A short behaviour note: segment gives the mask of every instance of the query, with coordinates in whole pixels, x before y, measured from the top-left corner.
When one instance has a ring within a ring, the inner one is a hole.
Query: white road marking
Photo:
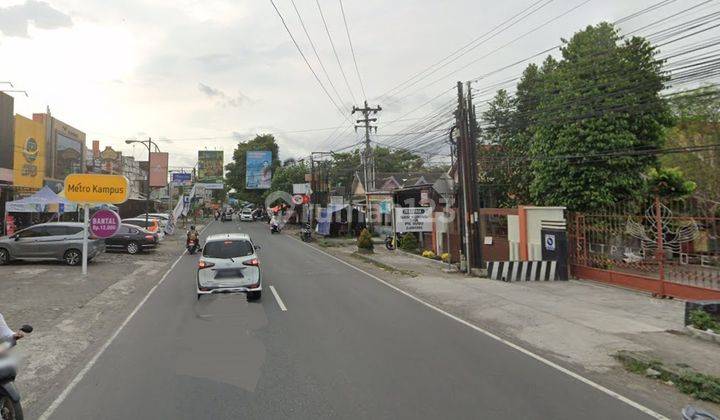
[[[73,379],[68,385],[39,418],[39,420],[47,420],[64,401],[70,393],[85,376],[112,343],[158,287],[164,282],[168,275],[175,267],[188,250],[185,250],[173,263],[160,279],[148,292],[145,296],[112,335],[101,347],[93,357]],[[212,221],[199,232],[201,233],[214,222]]]
[[[301,241],[298,239],[291,237],[301,243],[361,273],[433,310],[434,310],[472,329],[506,345],[540,362],[565,374],[598,390],[614,398],[635,408],[651,417],[661,420],[669,420],[666,416],[662,415],[647,407],[601,385],[579,374],[561,366],[521,346],[500,337],[491,332],[471,323],[419,298],[414,295],[399,288],[372,274],[341,259],[335,256]]]
[[[277,302],[282,312],[283,311],[287,311],[287,308],[274,287],[275,286],[270,285],[269,287]]]

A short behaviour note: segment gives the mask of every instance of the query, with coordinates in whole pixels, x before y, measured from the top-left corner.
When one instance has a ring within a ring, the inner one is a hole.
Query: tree
[[[674,96],[669,101],[676,123],[668,132],[666,148],[703,146],[720,143],[720,89],[713,87],[706,87],[690,92]],[[717,200],[720,189],[720,171],[714,169],[720,165],[720,148],[701,152],[668,154],[661,157],[661,163],[667,167],[680,167],[688,178],[696,182],[698,195],[713,200]]]
[[[601,23],[576,33],[562,48],[562,60],[544,77],[543,88],[533,122],[534,134],[530,150],[533,179],[530,185],[531,196],[536,204],[566,206],[572,210],[592,211],[622,201],[638,198],[644,192],[644,181],[641,175],[658,162],[654,155],[627,155],[622,152],[659,148],[663,145],[664,129],[672,123],[669,108],[659,94],[667,80],[661,71],[662,62],[655,59],[656,50],[647,40],[637,37],[622,42],[615,28],[610,23]]]
[[[682,171],[678,168],[660,168],[662,169],[651,168],[648,174],[647,184],[649,193],[653,196],[657,195],[661,198],[670,200],[682,198],[691,194],[696,190],[696,184],[692,181],[686,180]]]
[[[292,195],[293,191],[293,184],[304,183],[306,173],[310,173],[305,163],[298,164],[289,166],[284,166],[278,169],[274,174],[272,179],[271,188],[265,193],[268,194],[277,191],[282,191]]]
[[[421,157],[409,151],[400,149],[399,150],[378,146],[373,149],[376,172],[379,176],[384,173],[401,173],[416,172],[424,169],[424,162]],[[329,173],[330,179],[333,186],[344,186],[349,190],[356,172],[362,172],[362,163],[360,151],[356,149],[351,152],[338,153],[334,153],[330,164]]]
[[[273,175],[281,164],[279,158],[279,149],[277,144],[273,135],[269,134],[262,134],[247,142],[240,142],[235,150],[233,154],[233,162],[229,163],[226,167],[227,172],[226,176],[227,184],[236,190],[236,198],[256,204],[262,201],[265,191],[261,190],[248,190],[245,188],[246,184],[246,156],[248,151],[272,151],[272,164],[271,164]]]

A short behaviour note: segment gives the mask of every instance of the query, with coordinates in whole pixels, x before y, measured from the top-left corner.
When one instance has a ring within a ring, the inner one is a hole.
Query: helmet
[[[195,230],[195,226],[193,225],[191,225],[190,228],[190,230]]]

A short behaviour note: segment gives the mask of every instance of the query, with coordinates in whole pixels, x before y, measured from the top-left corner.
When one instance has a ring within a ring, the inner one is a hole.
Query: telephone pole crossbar
[[[352,114],[358,112],[362,114],[363,118],[356,120],[355,131],[359,128],[365,128],[365,148],[362,154],[363,178],[364,185],[367,191],[371,191],[375,190],[375,167],[370,138],[370,131],[374,129],[377,134],[377,125],[370,124],[377,122],[377,118],[373,117],[371,119],[370,114],[375,115],[382,110],[381,106],[374,107],[370,107],[365,100],[363,108],[353,107]]]

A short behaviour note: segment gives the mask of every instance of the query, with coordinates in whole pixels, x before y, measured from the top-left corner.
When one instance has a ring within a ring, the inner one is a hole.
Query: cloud
[[[231,107],[236,108],[248,103],[253,102],[252,99],[240,92],[235,96],[230,96],[218,89],[212,87],[203,83],[199,83],[198,89],[208,97],[217,99],[219,104],[224,107]]]
[[[4,8],[0,8],[0,32],[8,36],[21,37],[29,37],[28,30],[31,21],[35,27],[43,29],[54,29],[66,27],[71,27],[73,23],[70,16],[54,8],[46,2],[33,0],[27,0],[24,4],[15,5]]]

